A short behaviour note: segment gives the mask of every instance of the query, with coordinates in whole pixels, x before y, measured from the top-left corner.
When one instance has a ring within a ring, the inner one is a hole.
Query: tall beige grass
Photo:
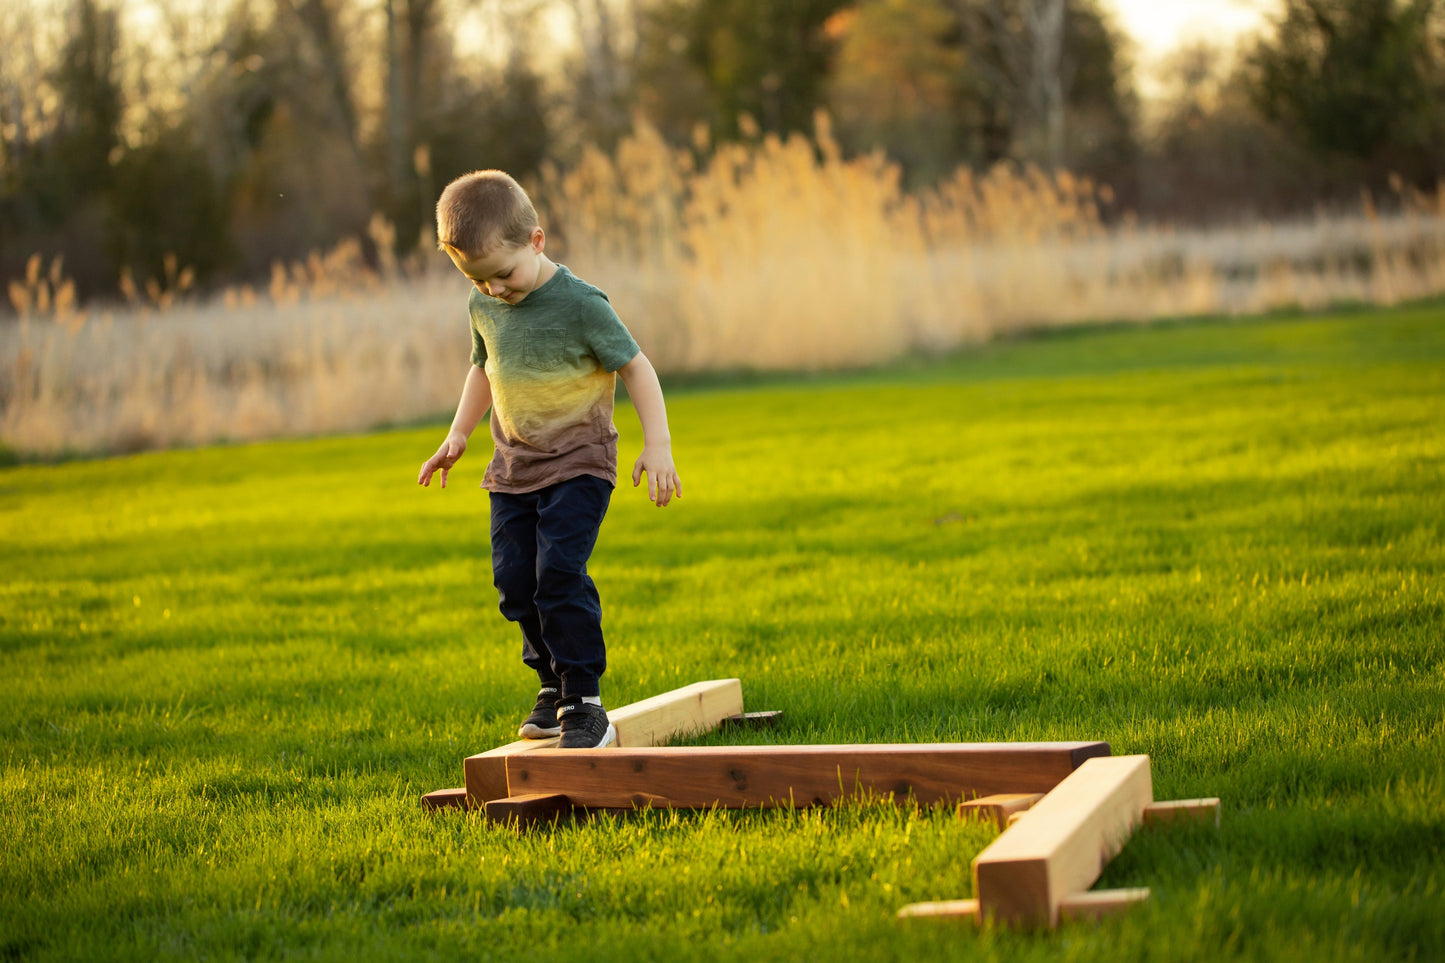
[[[660,367],[690,371],[724,368],[826,368],[878,363],[908,351],[945,349],[1022,329],[1093,321],[1259,312],[1286,307],[1318,308],[1341,302],[1387,304],[1445,293],[1445,195],[1396,194],[1386,217],[1366,197],[1355,214],[1321,214],[1305,220],[1194,230],[1107,222],[1101,212],[1114,200],[1109,189],[1069,175],[1003,165],[981,176],[964,169],[936,190],[914,196],[901,190],[898,169],[880,155],[845,159],[821,117],[813,137],[764,138],[748,145],[722,145],[701,169],[694,169],[691,152],[672,150],[644,126],[611,157],[592,151],[570,172],[547,171],[538,192],[550,222],[563,227],[564,256],[574,269],[603,285]]]
[[[844,158],[821,117],[813,137],[764,137],[697,152],[673,149],[644,124],[611,155],[589,152],[571,170],[546,170],[533,191],[553,241],[550,253],[605,289],[658,368],[674,372],[738,369],[824,369],[881,363],[910,351],[940,351],[1020,329],[1087,322],[1321,307],[1344,301],[1385,305],[1445,293],[1445,196],[1396,192],[1386,215],[1365,198],[1356,212],[1200,231],[1109,221],[1100,212],[1113,202],[1108,189],[1074,177],[1004,166],[979,176],[963,171],[932,192],[905,193],[897,169],[881,155]],[[370,233],[382,255],[379,270],[366,267],[356,240],[289,266],[277,264],[266,290],[237,289],[207,302],[188,294],[185,268],[168,261],[167,277],[128,288],[129,303],[111,311],[78,308],[58,263],[33,262],[27,276],[8,285],[15,318],[0,319],[0,440],[23,453],[118,450],[356,429],[444,413],[454,402],[467,366],[466,285],[430,247],[409,264],[397,263],[389,227],[377,220]]]

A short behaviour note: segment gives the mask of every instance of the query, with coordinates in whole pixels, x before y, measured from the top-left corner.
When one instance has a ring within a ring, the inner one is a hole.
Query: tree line
[[[610,151],[640,118],[701,157],[717,143],[808,129],[823,110],[846,151],[885,151],[912,188],[924,188],[963,165],[983,169],[1006,161],[1068,170],[1110,185],[1119,209],[1186,222],[1236,216],[1280,216],[1376,191],[1432,190],[1445,169],[1445,7],[1440,0],[1279,0],[1272,28],[1233,58],[1204,45],[1185,46],[1170,64],[1171,91],[1152,117],[1144,116],[1125,40],[1096,0],[235,0],[209,5],[190,0],[15,1],[0,16],[0,276],[16,277],[31,254],[60,255],[84,296],[108,296],[122,274],[154,278],[177,255],[203,286],[257,279],[270,265],[366,232],[380,214],[402,251],[426,242],[433,198],[451,176],[480,166],[501,167],[526,178],[549,163],[565,167],[590,146]]]

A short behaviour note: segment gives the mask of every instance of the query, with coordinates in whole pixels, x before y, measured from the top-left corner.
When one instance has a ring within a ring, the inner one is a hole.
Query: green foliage
[[[56,99],[50,126],[36,138],[21,129],[33,120],[13,113],[0,133],[6,140],[4,174],[0,181],[0,273],[13,277],[27,258],[38,249],[67,253],[73,277],[86,293],[97,289],[106,273],[103,257],[110,200],[115,186],[113,164],[120,149],[119,125],[123,104],[117,58],[120,45],[118,14],[95,0],[74,0],[65,19],[65,40],[56,64],[47,77],[27,78],[31,86],[51,88]]]
[[[828,23],[840,47],[830,74],[829,105],[837,117],[840,140],[852,151],[880,149],[902,165],[912,182],[928,184],[955,171],[960,161],[982,167],[1006,160],[1030,161],[1122,184],[1132,176],[1132,100],[1123,83],[1117,54],[1119,41],[1094,3],[1077,0],[1065,3],[1059,33],[1059,109],[1063,112],[1058,157],[1049,154],[1042,131],[1049,123],[1034,95],[1052,78],[1041,76],[1037,48],[1048,39],[1033,31],[1028,12],[1035,4],[1013,0],[967,0],[955,3],[904,3],[897,0],[871,0],[853,5]]]
[[[729,139],[738,136],[741,115],[750,116],[763,130],[780,133],[810,129],[815,111],[823,104],[823,85],[833,48],[824,31],[825,20],[845,5],[843,0],[792,0],[771,3],[760,0],[720,0],[703,3],[690,1],[660,5],[655,15],[673,29],[650,29],[644,34],[671,44],[678,38],[677,51],[702,75],[708,108],[698,119],[710,125],[714,135]]]
[[[227,199],[203,150],[194,143],[188,131],[176,129],[164,132],[159,139],[125,152],[115,169],[115,188],[110,227],[115,263],[130,269],[141,278],[162,277],[165,257],[184,250],[188,267],[203,276],[211,276],[231,264],[235,256]],[[187,199],[183,204],[176,203],[177,196]]]
[[[1106,738],[1117,752],[1149,752],[1157,798],[1221,795],[1224,827],[1138,833],[1099,885],[1152,887],[1151,903],[1119,920],[1040,934],[896,923],[903,902],[970,896],[967,862],[991,834],[948,815],[868,804],[821,812],[654,813],[516,835],[471,818],[426,818],[416,797],[460,782],[463,755],[509,739],[534,692],[489,587],[481,451],[462,463],[445,494],[412,481],[441,428],[0,470],[0,664],[8,683],[0,714],[0,891],[5,894],[0,954],[23,959],[529,959],[579,950],[600,960],[794,960],[822,954],[865,960],[1410,960],[1445,944],[1445,769],[1443,620],[1445,315],[1440,305],[1381,313],[1060,333],[886,372],[676,392],[668,399],[686,495],[664,512],[620,487],[591,567],[605,598],[610,661],[604,694],[615,705],[705,677],[742,677],[749,707],[786,710],[781,729],[727,739],[815,743]],[[641,446],[634,415],[619,410],[625,465]]]
[[[51,80],[61,103],[52,148],[56,177],[78,196],[102,192],[109,183],[113,150],[118,146],[122,101],[118,73],[119,25],[116,11],[102,7],[96,0],[74,0],[70,20],[70,32]]]
[[[895,0],[877,0],[858,4],[829,22],[834,34],[840,38],[835,68],[831,74],[828,101],[836,121],[839,139],[855,151],[880,149],[900,164],[914,182],[932,183],[956,169],[977,124],[977,107],[966,100],[966,59],[956,14],[942,1],[918,3]]]
[[[1440,158],[1445,155],[1445,8],[1434,0],[1287,0],[1274,40],[1261,43],[1252,56],[1257,74],[1255,97],[1265,116],[1283,123],[1313,149],[1343,155],[1373,164],[1377,176],[1393,170],[1429,188],[1442,172]]]
[[[1150,176],[1141,179],[1136,197],[1141,215],[1182,216],[1190,222],[1206,224],[1242,210],[1258,217],[1284,217],[1327,196],[1329,184],[1326,174],[1306,146],[1260,115],[1254,106],[1252,80],[1245,71],[1227,66],[1224,51],[1202,42],[1177,51],[1164,73],[1169,88],[1164,100],[1165,108],[1145,148]],[[1220,198],[1231,198],[1237,211],[1220,211]],[[1349,183],[1352,193],[1360,185]]]
[[[468,83],[454,78],[445,98],[418,121],[418,137],[429,149],[429,173],[420,180],[430,187],[416,198],[417,210],[426,212],[427,223],[414,222],[417,229],[430,225],[436,199],[444,185],[457,176],[479,168],[495,168],[509,171],[520,177],[530,177],[539,170],[553,144],[553,133],[548,118],[552,103],[543,88],[542,78],[520,59],[513,59],[501,70]],[[415,236],[415,231],[406,234],[402,220],[397,222],[403,237]]]

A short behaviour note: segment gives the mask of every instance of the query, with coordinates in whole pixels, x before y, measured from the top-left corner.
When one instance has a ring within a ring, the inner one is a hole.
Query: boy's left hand
[[[635,488],[639,485],[643,474],[646,473],[648,480],[648,498],[658,507],[666,507],[674,496],[681,498],[680,483],[673,461],[670,446],[645,446],[635,464],[632,479]]]

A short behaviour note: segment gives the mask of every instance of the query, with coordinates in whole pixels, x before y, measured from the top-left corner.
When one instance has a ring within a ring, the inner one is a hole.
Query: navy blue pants
[[[606,665],[599,596],[586,568],[610,500],[612,485],[594,476],[579,476],[534,492],[520,494],[490,493],[493,573],[503,616],[520,625],[523,636],[523,661],[537,672],[543,685],[560,686],[561,696],[599,696],[599,679]]]

